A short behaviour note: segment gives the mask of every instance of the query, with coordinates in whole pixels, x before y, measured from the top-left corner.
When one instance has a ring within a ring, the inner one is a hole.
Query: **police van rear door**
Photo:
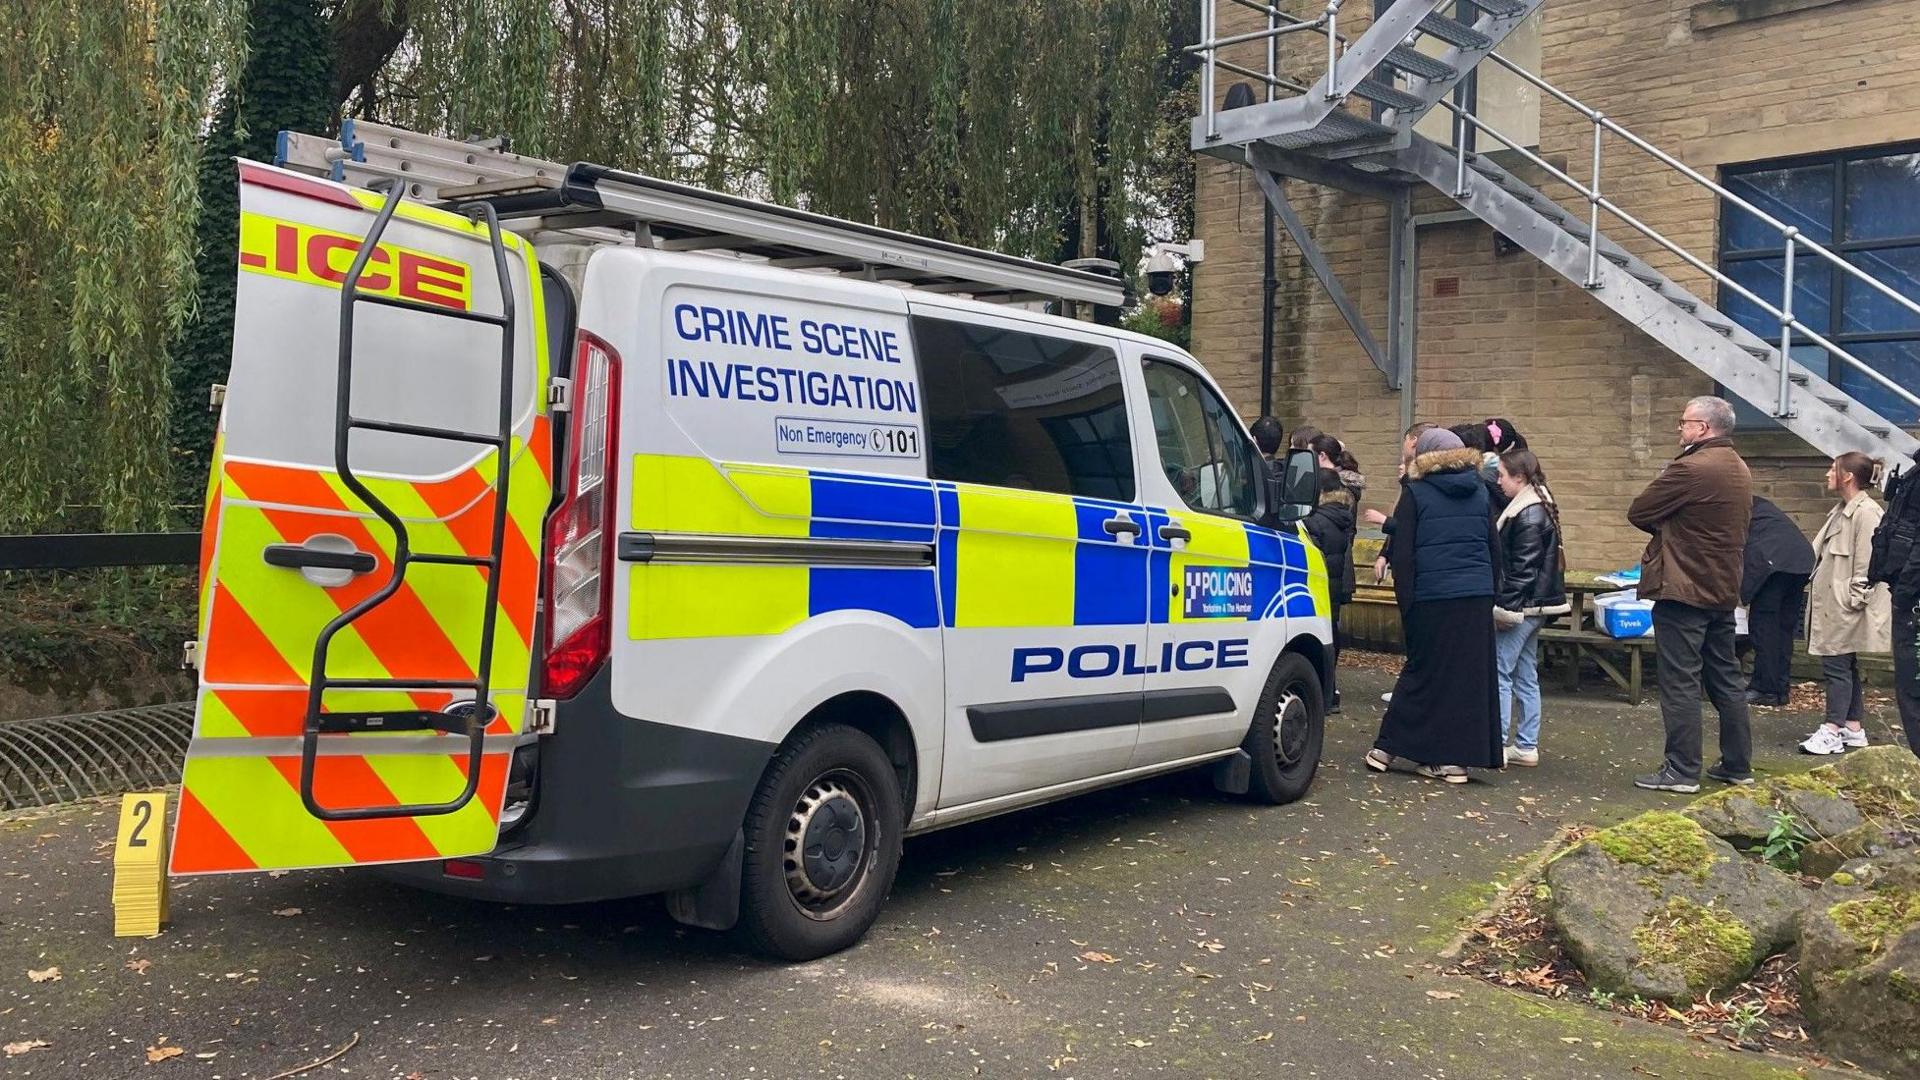
[[[243,162],[233,360],[208,491],[201,573],[200,670],[194,738],[185,767],[171,868],[176,874],[411,861],[484,853],[494,847],[511,751],[526,725],[538,596],[541,531],[551,494],[544,303],[532,248],[475,213],[463,216],[269,167]]]

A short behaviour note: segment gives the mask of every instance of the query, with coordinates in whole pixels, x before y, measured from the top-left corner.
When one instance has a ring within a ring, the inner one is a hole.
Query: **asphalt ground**
[[[842,955],[788,967],[747,956],[727,936],[677,927],[651,899],[558,908],[507,908],[426,895],[343,870],[191,879],[174,884],[170,929],[153,941],[111,937],[110,864],[116,804],[104,801],[0,819],[0,1042],[48,1044],[0,1060],[4,1077],[276,1077],[351,1047],[306,1077],[1145,1077],[1784,1077],[1808,1072],[1804,1062],[1739,1053],[1650,1024],[1439,973],[1435,957],[1510,875],[1568,823],[1604,824],[1677,798],[1633,790],[1630,778],[1658,764],[1659,713],[1599,694],[1548,697],[1541,768],[1480,775],[1467,787],[1366,771],[1359,761],[1378,724],[1385,673],[1343,671],[1348,711],[1331,719],[1325,760],[1310,799],[1286,808],[1257,807],[1213,792],[1198,775],[1161,778],[910,841],[891,900],[867,940]],[[1808,712],[1755,711],[1755,748],[1761,772],[1808,767],[1793,747],[1816,720]],[[1876,704],[1869,731],[1891,739],[1891,712]]]

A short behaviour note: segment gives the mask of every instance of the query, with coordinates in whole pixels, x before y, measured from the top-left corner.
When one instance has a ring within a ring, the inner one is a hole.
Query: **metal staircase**
[[[1201,57],[1203,112],[1192,122],[1194,150],[1247,164],[1344,316],[1391,382],[1397,370],[1376,344],[1290,206],[1275,176],[1288,176],[1368,194],[1399,193],[1421,183],[1436,189],[1670,350],[1819,450],[1830,455],[1859,449],[1893,464],[1914,459],[1920,440],[1790,357],[1794,340],[1812,343],[1901,400],[1920,409],[1920,388],[1903,387],[1802,322],[1793,312],[1795,261],[1829,265],[1920,316],[1920,290],[1898,291],[1493,50],[1544,0],[1470,0],[1479,15],[1471,25],[1437,13],[1451,0],[1398,0],[1350,43],[1338,31],[1341,0],[1333,0],[1316,20],[1297,20],[1254,0],[1203,0],[1201,41],[1189,50]],[[1784,284],[1779,304],[1759,295],[1648,225],[1606,195],[1605,154],[1610,142],[1625,144],[1780,233]],[[1483,121],[1453,93],[1470,71],[1489,60],[1539,89],[1545,99],[1577,111],[1594,130],[1590,168],[1583,182]],[[1779,321],[1778,338],[1761,338],[1603,234],[1602,215],[1657,245]],[[1320,33],[1327,41],[1326,71],[1310,88],[1280,78],[1276,42],[1300,33]],[[1470,146],[1496,144],[1571,192],[1576,213]],[[1271,100],[1242,108],[1214,109],[1217,70],[1226,70],[1264,84]],[[1225,2],[1263,12],[1267,29],[1217,36],[1217,6]],[[1437,106],[1454,115],[1454,145],[1443,145],[1412,131],[1420,117]],[[1255,40],[1268,43],[1265,71],[1223,59],[1219,54]],[[1416,49],[1425,38],[1445,42],[1445,51]],[[1366,116],[1349,107],[1356,100],[1370,106]]]

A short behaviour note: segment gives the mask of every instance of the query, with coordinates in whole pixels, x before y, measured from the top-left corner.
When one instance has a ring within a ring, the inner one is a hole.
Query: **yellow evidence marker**
[[[114,930],[115,937],[156,937],[167,920],[167,862],[166,795],[162,793],[136,793],[123,796],[115,849],[113,882]]]

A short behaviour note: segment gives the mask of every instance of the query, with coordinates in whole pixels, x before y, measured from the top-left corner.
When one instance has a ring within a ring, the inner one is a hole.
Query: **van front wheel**
[[[754,950],[791,961],[809,960],[839,951],[855,943],[873,923],[893,881],[900,859],[905,816],[897,773],[884,751],[867,734],[845,725],[825,724],[802,731],[775,754],[749,807],[744,824],[745,843],[740,928]]]
[[[1319,765],[1324,738],[1325,714],[1320,675],[1304,656],[1286,652],[1276,663],[1264,688],[1243,748],[1251,758],[1249,794],[1262,802],[1281,804],[1296,801],[1307,793]]]

